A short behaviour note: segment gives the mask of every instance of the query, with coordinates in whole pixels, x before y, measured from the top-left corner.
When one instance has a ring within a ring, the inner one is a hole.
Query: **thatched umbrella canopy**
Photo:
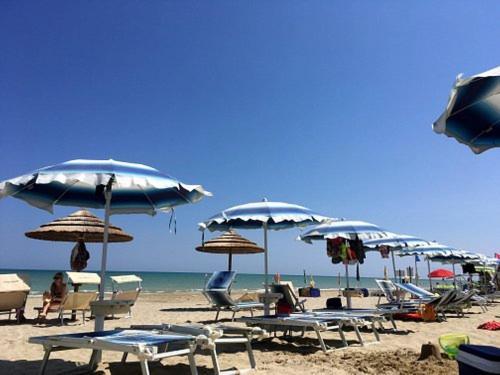
[[[27,237],[35,239],[51,241],[72,242],[82,241],[89,243],[103,243],[104,222],[93,214],[86,210],[79,210],[66,217],[60,218],[46,224],[41,225],[38,229],[24,233]],[[120,228],[110,224],[109,231],[109,242],[127,242],[133,239],[131,235],[126,233]]]
[[[243,237],[234,231],[230,230],[215,238],[204,242],[203,245],[196,247],[196,250],[202,252],[220,254],[229,254],[228,265],[228,270],[232,270],[232,254],[252,254],[264,252],[264,249],[260,247],[255,243]]]

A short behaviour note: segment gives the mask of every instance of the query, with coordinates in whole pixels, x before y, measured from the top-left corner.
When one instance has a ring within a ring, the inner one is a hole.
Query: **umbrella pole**
[[[396,267],[395,259],[394,254],[394,250],[392,249],[389,251],[391,252],[392,264],[393,268],[394,280],[395,281],[397,282]]]
[[[230,250],[228,260],[228,271],[232,271],[232,253]]]
[[[415,283],[418,287],[418,282],[417,273],[418,275],[417,268],[417,257],[416,255],[414,260],[415,274]]]
[[[428,274],[429,275],[431,271],[430,262],[430,260],[428,256],[427,258]],[[430,289],[431,293],[433,290],[432,281],[431,277],[428,276],[429,280]]]
[[[347,292],[346,297],[347,302],[347,306],[350,310],[352,307],[351,300],[351,296],[349,288],[350,288],[349,283],[349,278],[348,263],[345,264],[346,282],[346,288]]]
[[[455,267],[455,262],[452,262],[453,276],[453,282],[454,288],[456,291],[456,282]]]
[[[104,301],[105,281],[105,275],[107,259],[107,255],[109,232],[110,210],[111,198],[112,194],[111,187],[111,180],[106,187],[104,194],[105,198],[105,209],[104,224],[103,243],[102,250],[101,267],[100,274],[101,282],[99,286],[99,301]],[[102,331],[104,328],[104,316],[96,316],[95,321],[95,331]]]
[[[264,258],[265,278],[264,280],[265,284],[265,288],[264,309],[264,313],[265,315],[269,315],[270,311],[269,304],[268,292],[269,294],[268,275],[268,230],[267,223],[263,223],[264,241],[264,252],[265,260]]]

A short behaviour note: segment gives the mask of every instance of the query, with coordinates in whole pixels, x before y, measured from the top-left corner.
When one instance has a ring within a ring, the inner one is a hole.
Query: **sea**
[[[134,274],[142,278],[142,293],[182,292],[183,291],[201,291],[210,273],[183,272],[155,272],[133,271],[107,271],[106,287],[107,291],[112,291],[110,276]],[[59,270],[37,270],[15,269],[0,269],[0,273],[17,273],[31,285],[31,294],[40,294],[49,289],[53,276]],[[292,275],[282,274],[280,279],[293,282],[295,287],[309,286],[311,276],[315,283],[316,287],[323,289],[333,289],[344,288],[346,284],[345,274],[340,277],[336,276],[308,275],[305,279],[303,275]],[[233,290],[253,290],[262,289],[264,284],[264,274],[259,274],[237,273],[236,279],[233,285]],[[350,278],[349,283],[350,287],[377,288],[375,278],[365,277],[361,277],[359,281],[354,278]],[[87,289],[92,290],[92,287],[83,286],[83,289]],[[99,271],[84,270],[90,272],[97,272]]]

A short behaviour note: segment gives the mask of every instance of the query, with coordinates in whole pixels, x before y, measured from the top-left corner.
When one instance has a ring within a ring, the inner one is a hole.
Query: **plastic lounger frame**
[[[360,332],[359,328],[367,325],[366,320],[344,316],[335,316],[332,314],[318,314],[314,315],[305,313],[299,313],[288,316],[282,316],[276,315],[272,316],[250,317],[240,318],[237,320],[245,323],[250,326],[259,326],[275,333],[279,329],[283,330],[284,335],[290,332],[294,329],[298,329],[302,331],[302,335],[308,330],[315,332],[321,348],[326,353],[334,350],[326,344],[323,338],[322,333],[330,331],[338,331],[344,348],[349,346],[344,333],[343,328],[349,326],[353,328],[357,336],[358,342],[361,346],[365,345]],[[375,328],[373,331],[377,341],[379,340],[378,334]]]
[[[48,361],[51,353],[57,351],[80,349],[90,349],[93,351],[88,366],[90,370],[94,370],[95,364],[96,354],[101,351],[115,351],[123,353],[122,362],[126,361],[128,354],[133,354],[139,359],[141,368],[142,375],[150,375],[148,362],[176,356],[188,356],[191,373],[193,375],[197,375],[197,370],[194,355],[198,342],[205,338],[185,335],[185,340],[178,340],[174,341],[177,347],[173,350],[169,350],[169,342],[167,341],[159,345],[146,345],[142,343],[132,344],[127,344],[107,341],[105,336],[96,337],[90,332],[88,337],[84,336],[86,334],[72,335],[60,335],[40,337],[34,337],[29,339],[30,343],[43,345],[45,352],[39,373],[41,375],[45,374]],[[121,330],[116,330],[110,332],[124,332]],[[149,331],[144,331],[148,334],[152,333]]]
[[[209,350],[211,355],[215,375],[228,375],[237,374],[250,369],[221,370],[217,349],[219,346],[241,344],[245,345],[251,370],[256,368],[256,363],[251,343],[255,339],[262,339],[269,336],[266,331],[256,327],[252,328],[248,327],[240,327],[223,325],[207,326],[196,324],[175,325],[169,324],[162,325],[144,325],[130,326],[135,329],[156,330],[163,332],[168,332],[195,335],[193,336],[202,335],[208,337],[210,344],[203,346],[198,346],[199,349],[205,350]]]

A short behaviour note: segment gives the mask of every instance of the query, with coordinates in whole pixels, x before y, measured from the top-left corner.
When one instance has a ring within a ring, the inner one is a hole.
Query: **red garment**
[[[500,330],[500,322],[496,321],[489,321],[478,326],[478,329],[482,329],[489,330],[493,331]]]

